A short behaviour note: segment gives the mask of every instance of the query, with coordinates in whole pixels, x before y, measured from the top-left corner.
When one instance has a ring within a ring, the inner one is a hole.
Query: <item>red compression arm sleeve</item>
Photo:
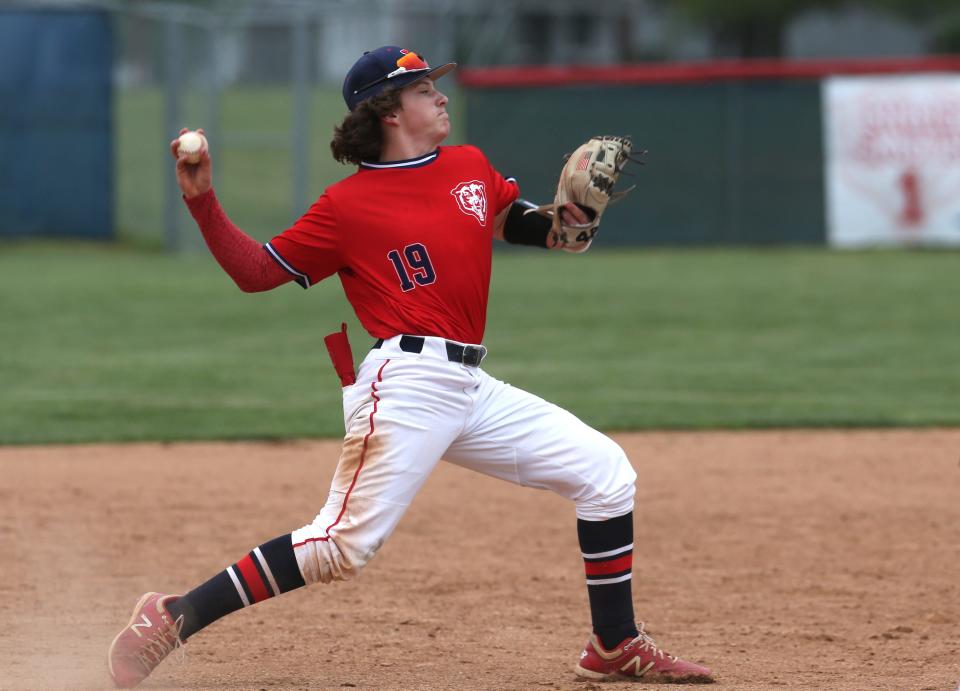
[[[245,233],[232,222],[223,210],[212,188],[206,192],[190,199],[185,199],[187,206],[198,225],[209,249],[222,268],[244,292],[257,292],[269,290],[292,280],[293,276],[286,271],[273,260],[261,244]]]

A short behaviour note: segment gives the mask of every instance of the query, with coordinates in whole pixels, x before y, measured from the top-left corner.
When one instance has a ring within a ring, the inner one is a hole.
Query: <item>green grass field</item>
[[[487,335],[489,372],[561,404],[602,429],[960,424],[956,399],[960,384],[952,358],[960,333],[953,300],[956,252],[835,253],[819,250],[723,251],[605,250],[600,246],[582,257],[522,250],[497,254]],[[184,245],[200,251],[179,256],[161,255],[164,176],[173,174],[163,129],[161,93],[153,88],[118,92],[116,102],[116,220],[120,245],[0,243],[0,443],[340,436],[339,389],[321,339],[347,319],[358,361],[371,341],[358,327],[335,279],[305,292],[291,285],[261,296],[241,294],[206,253],[189,217],[183,212]],[[293,221],[290,173],[291,98],[288,88],[229,89],[220,104],[222,138],[215,151],[215,186],[235,222],[263,240]],[[310,123],[310,190],[317,191],[350,171],[332,161],[327,148],[332,128],[345,112],[336,87],[314,90]],[[184,125],[205,125],[203,94],[184,92]],[[452,93],[453,126],[462,127],[457,96]]]
[[[602,429],[814,426],[960,425],[960,372],[955,360],[960,334],[954,291],[958,254],[950,252],[841,253],[815,250],[725,251],[604,251],[600,248],[579,256],[532,251],[502,252],[496,258],[486,343],[492,352],[485,366],[490,373],[548,398]],[[305,291],[291,284],[267,294],[247,295],[239,292],[210,258],[202,254],[175,257],[100,244],[0,244],[0,444],[127,440],[230,439],[338,436],[342,433],[339,388],[321,340],[347,316],[358,361],[371,342],[354,320],[336,279]]]

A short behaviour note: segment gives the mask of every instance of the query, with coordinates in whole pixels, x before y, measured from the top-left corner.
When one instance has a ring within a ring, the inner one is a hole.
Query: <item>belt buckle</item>
[[[483,346],[478,346],[466,345],[463,349],[463,353],[462,364],[473,367],[479,366],[486,354],[486,348]]]

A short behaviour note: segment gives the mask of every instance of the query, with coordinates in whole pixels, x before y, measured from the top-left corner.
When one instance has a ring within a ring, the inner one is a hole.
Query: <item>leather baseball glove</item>
[[[547,242],[549,247],[580,253],[588,249],[597,231],[603,213],[609,204],[619,200],[636,186],[614,193],[613,188],[627,161],[644,162],[632,156],[632,142],[629,137],[611,136],[595,136],[564,158],[565,164],[561,172],[555,197],[552,203],[529,209],[525,213],[536,212],[553,220]],[[558,211],[566,202],[574,202],[590,219],[588,223],[577,225],[566,225]]]

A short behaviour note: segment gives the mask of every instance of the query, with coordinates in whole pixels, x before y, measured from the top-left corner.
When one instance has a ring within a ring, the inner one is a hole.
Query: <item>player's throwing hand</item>
[[[190,163],[186,154],[180,151],[180,142],[179,137],[170,142],[171,153],[176,160],[176,175],[178,184],[183,194],[187,199],[195,197],[208,191],[212,186],[212,162],[207,147],[203,147],[200,152],[200,160],[196,163]],[[187,128],[180,129],[179,135],[189,132]],[[202,128],[197,130],[198,134],[205,135]]]

